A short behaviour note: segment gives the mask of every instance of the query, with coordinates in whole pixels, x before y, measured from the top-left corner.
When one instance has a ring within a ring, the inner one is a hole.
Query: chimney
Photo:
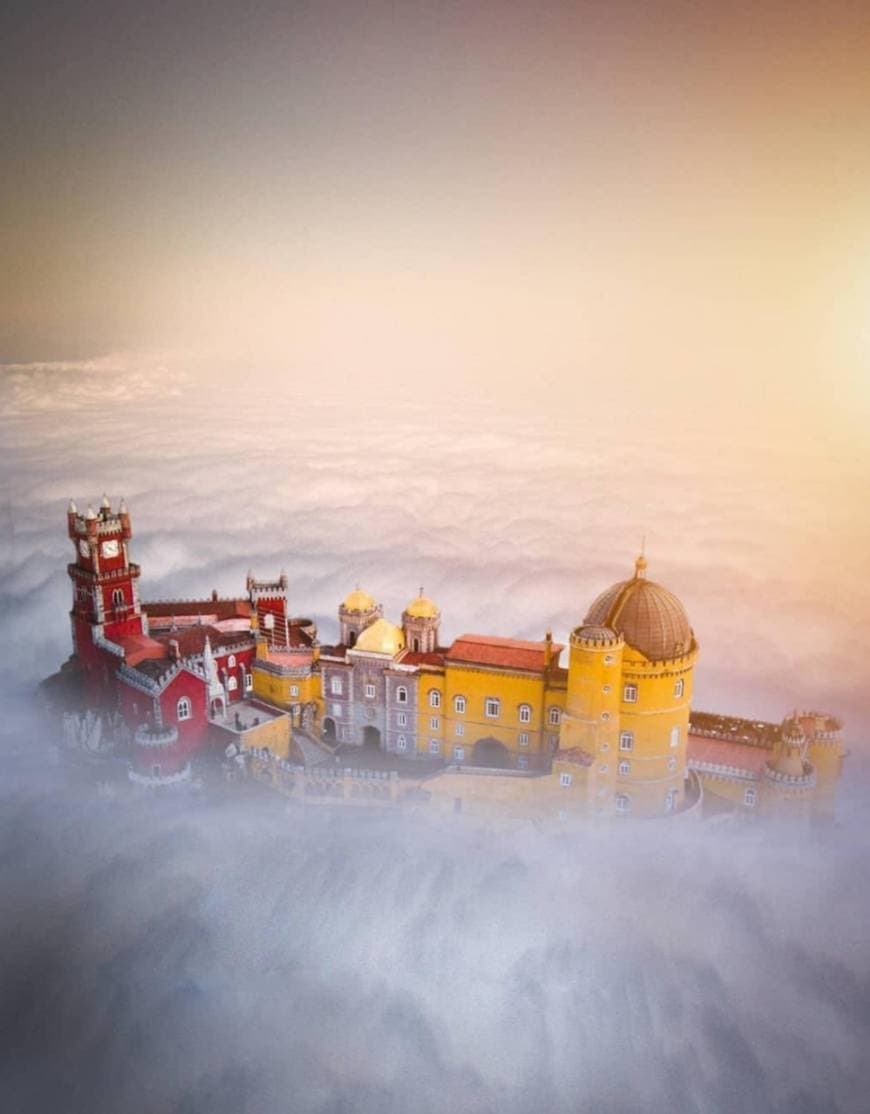
[[[174,639],[170,639],[168,644],[169,646],[169,652],[170,660],[177,662],[180,658],[180,646],[178,640]]]

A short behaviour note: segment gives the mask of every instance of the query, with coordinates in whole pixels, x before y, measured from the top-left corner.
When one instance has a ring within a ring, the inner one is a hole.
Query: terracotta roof
[[[444,666],[445,654],[443,651],[430,652],[421,652],[407,651],[399,660],[402,665],[410,665],[417,666],[421,665],[440,666]]]
[[[134,634],[120,638],[118,641],[124,651],[126,664],[134,667],[146,659],[163,659],[167,657],[167,647],[161,642],[142,634]]]
[[[452,662],[463,662],[495,668],[508,668],[543,673],[545,668],[546,643],[504,638],[474,634],[462,634],[447,651],[446,660]],[[554,664],[563,648],[561,644],[553,642],[552,647],[552,659]]]
[[[217,621],[233,618],[250,618],[253,612],[251,602],[244,598],[227,600],[218,599],[142,602],[142,609],[148,616],[163,617],[199,615]]]
[[[702,763],[734,768],[759,776],[763,770],[770,753],[764,748],[700,736],[690,733],[688,737],[687,757],[690,763]]]
[[[198,624],[191,627],[171,632],[162,632],[155,637],[158,641],[168,648],[170,641],[178,642],[180,657],[203,653],[206,637],[209,638],[213,651],[218,656],[239,645],[251,642],[250,632],[227,632],[205,624]]]

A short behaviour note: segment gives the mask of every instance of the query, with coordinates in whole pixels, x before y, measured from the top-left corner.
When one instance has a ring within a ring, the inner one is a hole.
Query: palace
[[[85,709],[101,709],[121,731],[132,781],[152,788],[187,781],[193,760],[213,754],[302,801],[426,801],[440,808],[566,819],[589,815],[651,817],[770,812],[830,817],[844,753],[838,721],[828,714],[793,712],[780,726],[691,710],[698,645],[685,609],[675,594],[648,578],[645,556],[637,558],[632,575],[601,592],[563,645],[548,630],[539,642],[466,632],[444,645],[439,607],[420,590],[394,625],[375,598],[357,586],[338,607],[338,641],[323,644],[314,623],[290,610],[286,575],[270,581],[248,577],[244,597],[143,603],[138,593],[139,567],[130,560],[131,520],[124,500],[114,512],[105,496],[98,511],[69,506],[67,524],[76,557],[71,564],[73,657],[47,686],[76,692],[79,709],[65,718],[74,735]]]

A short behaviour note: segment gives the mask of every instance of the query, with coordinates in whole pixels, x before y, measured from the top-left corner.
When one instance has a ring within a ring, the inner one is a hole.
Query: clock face
[[[119,553],[119,543],[117,539],[103,541],[102,548],[102,556],[108,558],[117,557]]]
[[[79,541],[79,551],[83,557],[90,557],[90,551],[88,543],[83,539]]]

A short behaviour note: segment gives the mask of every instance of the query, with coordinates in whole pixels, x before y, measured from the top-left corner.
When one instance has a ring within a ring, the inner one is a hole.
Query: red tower
[[[70,613],[74,648],[90,690],[105,692],[111,684],[114,672],[124,659],[123,639],[144,634],[144,628],[136,582],[140,574],[139,566],[129,561],[128,542],[131,536],[131,526],[126,504],[122,498],[117,513],[113,513],[108,498],[104,496],[98,514],[90,506],[84,515],[78,513],[75,503],[71,501],[68,512],[68,533],[75,547],[75,562],[68,565],[73,591],[73,605]]]

